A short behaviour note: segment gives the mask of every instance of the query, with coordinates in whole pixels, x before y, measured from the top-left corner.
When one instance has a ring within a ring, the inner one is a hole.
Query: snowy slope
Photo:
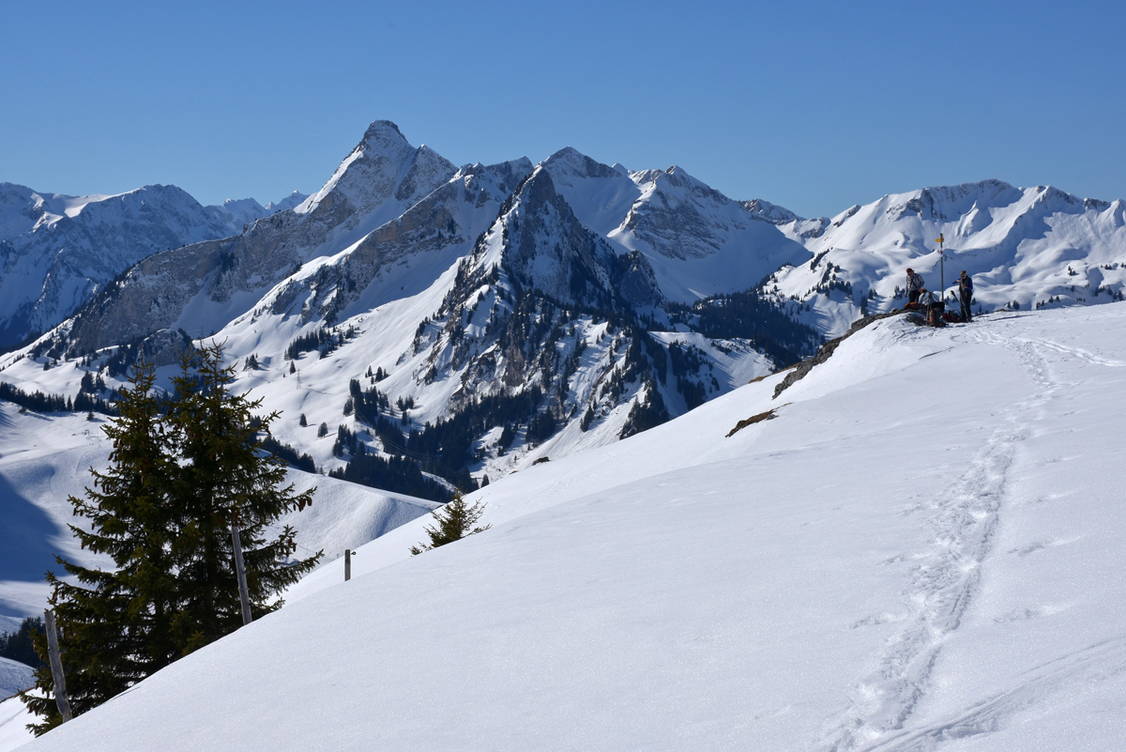
[[[313,573],[286,608],[176,663],[114,700],[35,742],[30,750],[255,748],[595,749],[945,750],[1116,749],[1126,731],[1126,614],[1121,537],[1126,527],[1117,478],[1126,381],[1126,304],[986,317],[978,325],[920,330],[897,318],[880,321],[845,341],[828,361],[774,399],[781,375],[750,384],[632,439],[518,472],[474,494],[487,503],[491,531],[416,558],[405,554],[426,521],[419,519],[361,548],[353,582],[330,584],[325,574]],[[772,408],[777,415],[725,437],[738,421]],[[238,675],[242,692],[229,693],[231,673]]]
[[[33,718],[19,699],[13,696],[17,692],[27,689],[34,685],[33,670],[30,666],[5,658],[0,658],[0,752],[8,752],[30,741],[34,737],[24,728],[28,723],[33,722]]]
[[[26,729],[27,724],[35,721],[17,696],[6,700],[0,700],[0,752],[8,752],[26,744],[35,737]]]
[[[110,447],[100,429],[104,418],[89,423],[83,415],[56,415],[20,414],[12,404],[0,401],[0,546],[0,632],[15,628],[24,617],[39,613],[45,607],[49,590],[42,577],[47,570],[60,570],[54,560],[56,553],[85,564],[111,565],[109,558],[93,556],[79,547],[66,525],[75,523],[67,497],[81,494],[90,481],[89,467],[105,467]],[[277,525],[292,524],[298,532],[297,541],[304,556],[324,549],[326,566],[339,577],[339,566],[332,564],[345,548],[353,548],[433,509],[434,503],[291,469],[289,479],[300,491],[316,485],[314,505],[281,518]]]
[[[1025,309],[1120,300],[1126,287],[1126,202],[1078,198],[1050,186],[1018,188],[996,180],[946,187],[935,187],[886,196],[864,206],[855,206],[829,220],[796,220],[778,226],[815,255],[809,262],[780,270],[766,286],[780,297],[802,301],[818,328],[832,335],[840,334],[864,307],[874,312],[899,307],[905,300],[905,269],[910,266],[924,275],[929,289],[951,291],[962,269],[974,276],[976,304],[985,312],[1005,307]],[[936,240],[941,233],[946,242],[944,280]]]

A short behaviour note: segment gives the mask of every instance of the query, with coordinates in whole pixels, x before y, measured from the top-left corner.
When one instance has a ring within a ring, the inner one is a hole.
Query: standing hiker
[[[962,320],[965,322],[971,322],[971,305],[973,294],[973,284],[972,279],[965,270],[962,270],[959,277],[958,286]]]
[[[912,304],[917,303],[920,296],[924,289],[924,281],[921,275],[917,274],[912,268],[906,268],[907,280],[908,304]]]

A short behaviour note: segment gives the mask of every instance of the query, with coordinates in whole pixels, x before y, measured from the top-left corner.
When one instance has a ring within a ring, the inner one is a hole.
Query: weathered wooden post
[[[354,552],[350,549],[346,549],[344,553],[344,580],[348,582],[351,578],[351,557]]]
[[[242,614],[243,625],[249,624],[252,620],[244,560],[240,537],[240,532],[237,524],[232,524],[231,530],[234,560]]]
[[[53,611],[48,609],[44,612],[47,637],[50,667],[54,686],[54,694],[57,707],[64,723],[73,717],[66,690],[65,678],[59,645],[56,621]]]

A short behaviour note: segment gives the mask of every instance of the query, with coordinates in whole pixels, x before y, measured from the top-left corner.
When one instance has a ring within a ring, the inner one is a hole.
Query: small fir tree
[[[433,513],[436,525],[426,527],[425,531],[429,538],[429,543],[421,543],[410,548],[411,555],[417,555],[463,538],[489,529],[491,525],[475,526],[485,511],[483,502],[478,501],[471,505],[467,504],[460,492],[456,492],[452,500]]]

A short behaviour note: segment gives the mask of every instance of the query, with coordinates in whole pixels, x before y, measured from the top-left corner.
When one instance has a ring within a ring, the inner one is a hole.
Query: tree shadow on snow
[[[0,581],[23,581],[31,583],[43,583],[45,573],[49,570],[60,572],[61,568],[54,559],[58,549],[51,543],[59,536],[69,534],[51,519],[44,511],[21,495],[0,472],[0,576]],[[6,605],[0,597],[0,614],[14,614]]]

